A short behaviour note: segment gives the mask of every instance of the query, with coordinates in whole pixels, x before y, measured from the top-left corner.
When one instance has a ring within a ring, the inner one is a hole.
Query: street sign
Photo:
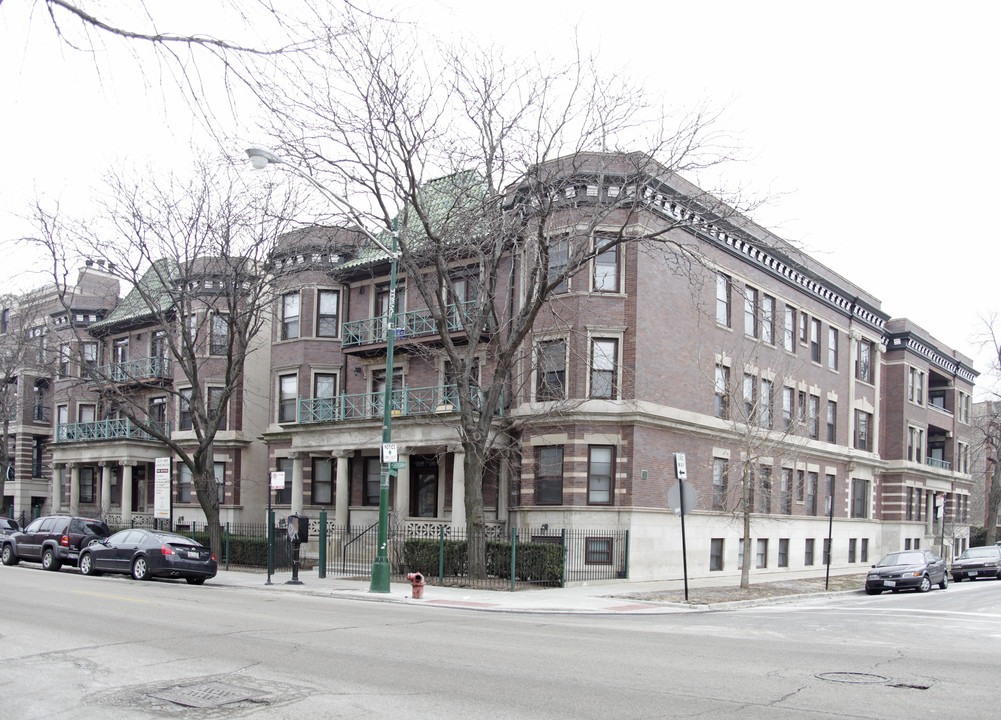
[[[406,469],[407,465],[406,461],[396,461],[390,463],[390,469],[397,470]]]
[[[676,513],[682,512],[687,515],[694,509],[697,503],[697,492],[695,488],[692,484],[685,481],[680,481],[670,487],[668,493],[668,503]],[[684,502],[682,505],[682,487],[684,491],[683,498]]]
[[[285,471],[274,471],[270,473],[270,489],[285,489]]]
[[[382,443],[382,463],[390,463],[398,461],[398,447],[396,443]]]
[[[675,466],[676,470],[676,478],[682,481],[687,480],[686,457],[684,453],[674,453]]]

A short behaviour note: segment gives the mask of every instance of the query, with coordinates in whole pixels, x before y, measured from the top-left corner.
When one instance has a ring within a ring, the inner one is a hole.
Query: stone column
[[[111,481],[112,473],[109,461],[100,461],[99,465],[101,469],[101,495],[100,499],[101,517],[106,519],[111,510]]]
[[[61,511],[62,505],[62,492],[64,480],[64,464],[54,464],[53,470],[52,512],[57,513]]]
[[[126,463],[122,462],[122,475],[121,479],[122,485],[121,499],[122,507],[122,521],[125,526],[131,526],[132,520],[133,490],[133,462]]]
[[[498,476],[497,499],[497,516],[498,520],[507,522],[509,496],[510,476],[510,468],[508,462],[501,462]]]
[[[464,462],[465,454],[459,446],[453,450],[452,495],[452,524],[454,527],[466,525],[466,518],[464,498],[465,494],[465,482]]]
[[[397,516],[401,521],[410,516],[410,455],[400,453],[399,460],[406,463],[407,467],[403,469],[397,470],[396,487],[394,505]]]
[[[291,452],[288,456],[292,459],[293,463],[292,475],[291,498],[291,514],[301,514],[303,510],[304,500],[303,459],[306,453],[300,452]]]
[[[349,510],[350,502],[349,479],[348,474],[350,451],[335,451],[334,456],[336,460],[336,480],[334,500],[334,510],[335,526],[347,529],[349,521]]]
[[[70,490],[69,511],[71,515],[80,515],[80,467],[79,463],[69,463],[70,473]]]

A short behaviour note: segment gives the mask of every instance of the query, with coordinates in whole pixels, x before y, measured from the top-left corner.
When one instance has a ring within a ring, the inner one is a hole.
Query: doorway
[[[416,455],[411,457],[410,490],[410,517],[427,518],[437,518],[438,494],[438,462],[435,456]]]

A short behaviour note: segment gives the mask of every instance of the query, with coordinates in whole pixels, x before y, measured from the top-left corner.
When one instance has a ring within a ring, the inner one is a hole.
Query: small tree
[[[983,472],[983,476],[976,479],[978,483],[987,482],[984,520],[986,533],[985,544],[993,544],[998,540],[997,533],[998,516],[1001,505],[1001,330],[1001,323],[995,313],[983,318],[982,346],[989,354],[991,365],[988,372],[989,384],[987,400],[976,404],[972,419],[976,436],[974,451],[983,460],[983,464],[975,462],[973,467]]]
[[[125,301],[132,313],[150,327],[163,330],[163,354],[173,362],[175,382],[166,386],[139,380],[126,384],[86,363],[88,384],[97,388],[105,403],[146,433],[169,447],[190,471],[197,498],[206,517],[213,552],[221,553],[221,533],[212,447],[231,401],[243,391],[243,368],[249,354],[268,339],[258,337],[270,317],[273,285],[266,264],[277,239],[290,228],[281,218],[294,216],[293,198],[272,193],[268,187],[254,193],[225,172],[200,169],[193,180],[138,184],[112,180],[112,202],[104,208],[108,231],[83,223],[65,224],[60,217],[38,210],[43,243],[52,254],[56,271],[68,267],[72,258],[100,258],[104,266],[132,288]],[[153,389],[170,394],[190,418],[193,440],[178,440],[168,427],[149,416],[148,391]],[[205,382],[210,381],[218,393],[208,397]],[[66,282],[57,276],[57,286],[66,289]],[[68,307],[72,299],[64,295],[63,303]]]

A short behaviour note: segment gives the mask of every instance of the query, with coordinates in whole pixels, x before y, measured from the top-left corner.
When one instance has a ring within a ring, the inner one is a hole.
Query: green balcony
[[[385,315],[358,321],[345,322],[342,327],[342,347],[355,347],[386,342],[387,325]],[[438,334],[437,325],[429,310],[416,310],[398,314],[396,320],[395,340],[433,336]],[[461,332],[475,306],[476,301],[469,301],[460,304],[447,306],[448,332],[453,333]]]
[[[108,381],[116,383],[124,383],[147,382],[153,380],[172,379],[172,360],[162,357],[148,357],[140,359],[106,365],[95,368],[95,374]]]
[[[153,440],[157,439],[143,431],[128,419],[123,418],[102,421],[57,425],[56,432],[56,442],[82,442],[126,439],[141,440]],[[168,435],[170,432],[170,422],[161,425]]]
[[[343,395],[332,398],[300,399],[298,403],[298,422],[302,424],[332,422],[348,420],[381,418],[383,414],[384,392],[371,392],[352,395]],[[453,412],[458,410],[458,397],[454,386],[442,386],[408,388],[393,391],[391,411],[394,417]],[[482,403],[482,393],[478,390],[473,400],[476,411]]]

